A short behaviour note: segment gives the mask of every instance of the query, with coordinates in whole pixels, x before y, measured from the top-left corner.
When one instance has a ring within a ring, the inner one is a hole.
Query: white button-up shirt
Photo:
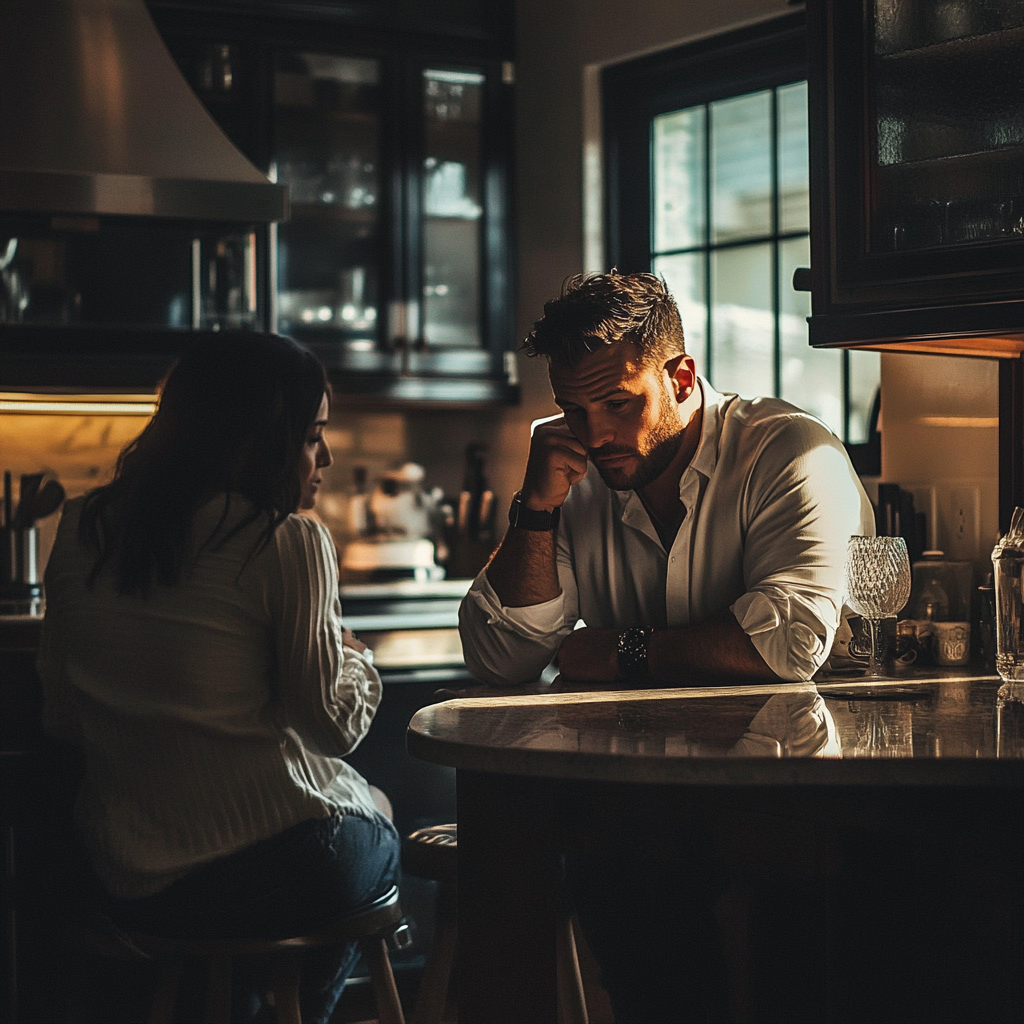
[[[551,601],[530,607],[504,608],[482,570],[460,607],[460,628],[466,664],[479,679],[498,684],[517,684],[537,677],[554,656],[563,637],[579,624],[620,630],[635,626],[666,628],[696,624],[729,607],[769,667],[783,680],[809,679],[828,656],[843,606],[846,553],[850,535],[874,535],[874,512],[840,440],[822,422],[781,400],[720,394],[700,377],[704,406],[701,439],[678,484],[686,517],[667,552],[638,494],[608,488],[593,465],[571,490],[563,506],[557,541],[557,567],[562,593]]]

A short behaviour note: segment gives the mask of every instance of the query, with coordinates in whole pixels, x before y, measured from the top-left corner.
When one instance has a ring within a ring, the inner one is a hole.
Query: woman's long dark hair
[[[146,595],[154,582],[173,587],[180,579],[189,547],[192,522],[197,509],[218,493],[241,494],[252,508],[228,534],[217,539],[218,546],[246,526],[262,518],[266,523],[253,551],[267,544],[279,524],[299,506],[301,485],[297,463],[306,434],[312,428],[323,397],[331,393],[323,366],[310,352],[290,340],[275,335],[225,331],[212,342],[197,344],[178,361],[164,383],[157,413],[141,434],[120,453],[112,483],[91,492],[85,500],[80,522],[79,539],[98,553],[89,582],[113,562],[119,594]],[[229,496],[220,523],[227,519]]]

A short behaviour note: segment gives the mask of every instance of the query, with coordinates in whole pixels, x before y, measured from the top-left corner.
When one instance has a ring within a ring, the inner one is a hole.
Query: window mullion
[[[775,398],[782,396],[781,368],[781,316],[779,230],[779,159],[778,90],[774,87],[771,92],[770,116],[771,120],[770,134],[771,144],[771,221],[772,242],[770,251],[771,257],[773,332],[773,385]]]
[[[705,373],[708,380],[712,381],[713,356],[712,315],[711,242],[712,218],[712,180],[711,157],[712,151],[711,124],[712,112],[710,104],[705,104],[704,131],[704,223],[703,227],[704,241],[704,272],[703,276],[705,307]]]

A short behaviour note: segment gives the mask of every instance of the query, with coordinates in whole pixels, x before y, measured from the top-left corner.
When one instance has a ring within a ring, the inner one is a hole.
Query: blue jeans
[[[305,821],[278,835],[196,869],[161,892],[142,899],[111,901],[109,914],[124,927],[160,935],[211,938],[285,938],[309,932],[368,903],[397,883],[400,867],[400,839],[392,824],[381,816],[371,820],[349,814]],[[302,961],[300,995],[302,1019],[309,1024],[326,1024],[358,959],[357,943],[307,950]],[[250,1020],[259,1009],[258,992],[265,988],[260,979],[239,972],[233,996],[233,1019]],[[196,990],[201,994],[203,981],[197,978]]]

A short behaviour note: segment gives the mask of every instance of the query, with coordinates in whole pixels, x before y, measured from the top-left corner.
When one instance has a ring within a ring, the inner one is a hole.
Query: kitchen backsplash
[[[424,466],[426,488],[439,487],[448,499],[456,501],[462,484],[466,450],[469,443],[482,443],[490,448],[485,463],[489,477],[502,478],[494,448],[500,419],[489,411],[366,412],[345,410],[336,403],[327,434],[335,462],[325,471],[318,512],[341,544],[346,538],[347,499],[357,465],[366,468],[370,486],[383,471],[410,460]],[[110,480],[118,454],[146,425],[147,416],[13,413],[0,413],[0,468],[11,470],[15,480],[23,473],[43,471],[58,478],[71,498]],[[48,555],[56,528],[57,516],[41,523],[41,559]],[[511,497],[492,482],[498,491],[498,503],[503,508]]]
[[[928,545],[941,549],[951,558],[972,561],[978,573],[990,570],[989,557],[998,532],[998,366],[994,360],[895,353],[882,355],[882,481],[896,483],[914,495],[915,509],[928,517]]]

